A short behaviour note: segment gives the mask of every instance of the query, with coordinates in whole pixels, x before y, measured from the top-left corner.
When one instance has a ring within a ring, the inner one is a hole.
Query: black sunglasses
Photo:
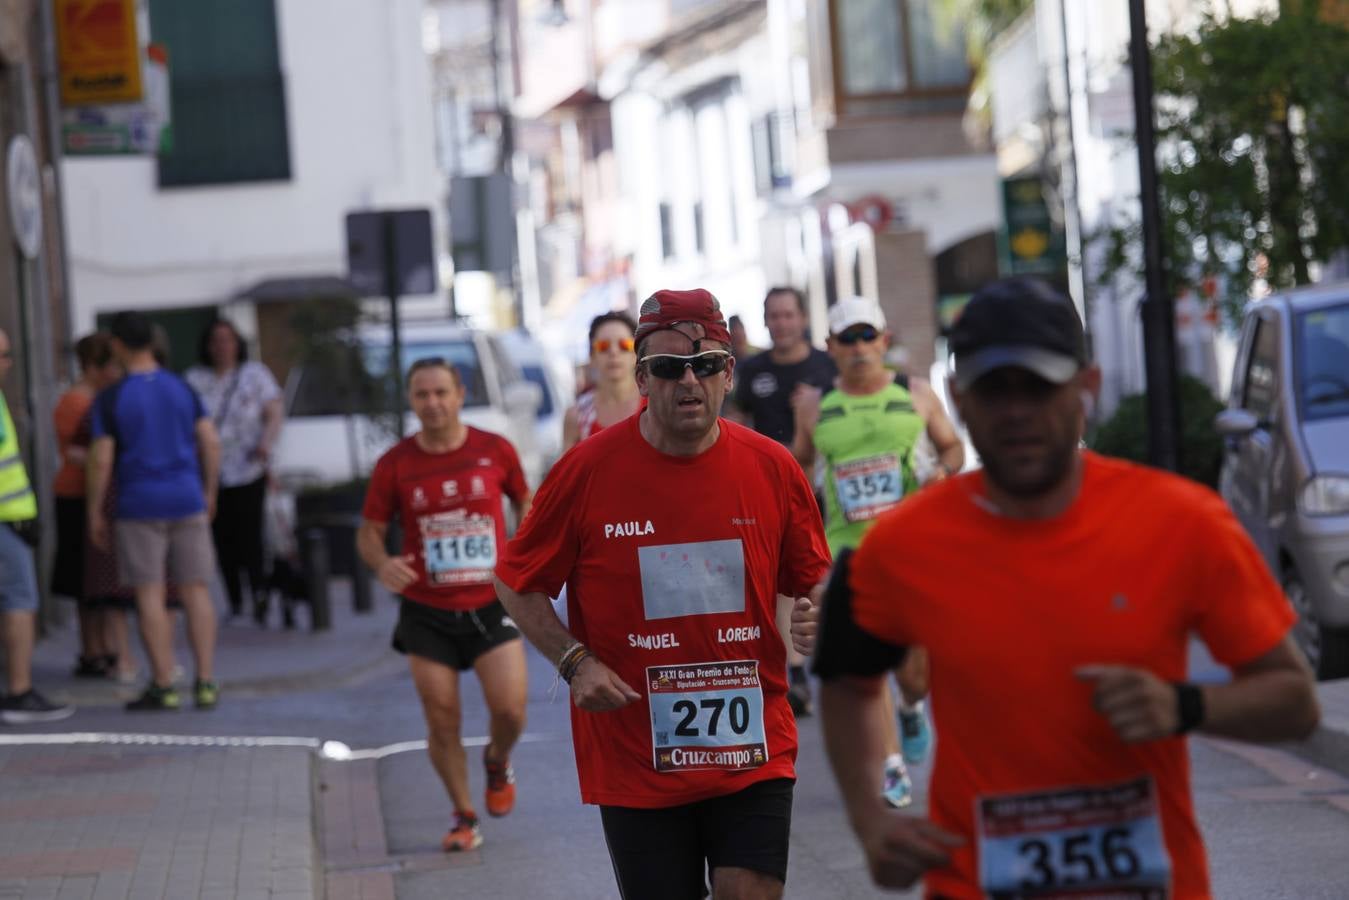
[[[850,346],[860,342],[870,342],[876,340],[880,335],[880,331],[870,325],[847,330],[840,334],[834,336],[834,340],[841,344]]]
[[[707,351],[699,354],[687,356],[668,354],[654,354],[643,357],[641,362],[645,364],[649,373],[658,378],[669,380],[678,380],[682,378],[685,368],[691,369],[696,378],[703,378],[725,371],[730,354],[724,351]]]

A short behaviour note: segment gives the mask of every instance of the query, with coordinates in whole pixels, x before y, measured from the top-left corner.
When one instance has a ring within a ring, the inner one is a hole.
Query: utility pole
[[[1130,51],[1139,171],[1146,295],[1142,308],[1146,378],[1146,398],[1149,461],[1155,466],[1175,472],[1180,468],[1180,423],[1173,304],[1168,288],[1161,243],[1161,219],[1157,181],[1152,72],[1144,0],[1129,0],[1131,30]]]

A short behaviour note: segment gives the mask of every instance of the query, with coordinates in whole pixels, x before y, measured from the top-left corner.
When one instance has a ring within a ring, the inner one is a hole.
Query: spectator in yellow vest
[[[3,624],[8,693],[0,698],[0,722],[19,725],[60,720],[74,713],[71,707],[49,701],[32,687],[31,663],[35,637],[35,620],[39,597],[34,559],[26,537],[32,533],[37,515],[36,499],[25,469],[13,423],[4,396],[0,393],[0,620]],[[0,329],[0,384],[4,381],[13,364],[13,353],[8,335]]]

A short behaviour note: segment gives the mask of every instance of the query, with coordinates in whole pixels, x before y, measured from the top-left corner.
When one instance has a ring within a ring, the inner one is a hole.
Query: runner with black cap
[[[620,891],[623,897],[685,900],[705,895],[708,872],[717,897],[780,898],[785,882],[797,736],[788,702],[785,648],[773,614],[778,593],[797,598],[794,643],[802,653],[812,650],[813,610],[804,595],[828,573],[829,555],[812,489],[788,449],[717,415],[735,371],[727,328],[717,300],[706,290],[659,291],[643,303],[637,332],[637,381],[648,408],[580,443],[554,466],[539,490],[533,509],[497,565],[497,592],[527,638],[556,665],[570,686],[575,752],[583,802],[597,804]],[[548,599],[566,586],[569,629],[560,622]]]
[[[928,897],[1080,896],[1204,898],[1210,895],[1204,848],[1194,816],[1185,735],[1192,730],[1249,741],[1301,739],[1315,727],[1319,714],[1310,673],[1288,634],[1294,615],[1249,538],[1213,491],[1179,477],[1080,450],[1086,411],[1099,391],[1100,371],[1088,362],[1081,323],[1071,301],[1039,281],[1011,279],[989,284],[974,295],[950,334],[955,366],[951,392],[985,468],[934,484],[883,515],[853,553],[841,553],[824,601],[816,671],[823,680],[821,707],[826,745],[849,815],[877,884],[905,888],[925,874]],[[937,746],[928,819],[886,808],[878,795],[882,740],[881,680],[912,643],[929,649]],[[1231,683],[1196,685],[1186,681],[1187,644],[1192,632],[1233,672]]]

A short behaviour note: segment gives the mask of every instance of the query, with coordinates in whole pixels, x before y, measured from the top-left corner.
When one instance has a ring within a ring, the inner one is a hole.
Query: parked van
[[[368,477],[377,459],[398,440],[396,416],[378,411],[394,409],[386,378],[392,353],[390,328],[386,325],[360,326],[355,339],[321,364],[295,366],[288,377],[285,392],[287,421],[273,459],[273,469],[286,487],[297,491],[309,487],[338,484]],[[496,337],[462,324],[407,322],[401,328],[403,373],[417,360],[440,356],[455,366],[467,392],[461,417],[467,424],[502,435],[514,444],[531,487],[537,487],[545,466],[535,438],[535,416],[542,398],[539,388],[525,379]],[[404,434],[412,434],[419,426],[410,409],[404,416]]]

